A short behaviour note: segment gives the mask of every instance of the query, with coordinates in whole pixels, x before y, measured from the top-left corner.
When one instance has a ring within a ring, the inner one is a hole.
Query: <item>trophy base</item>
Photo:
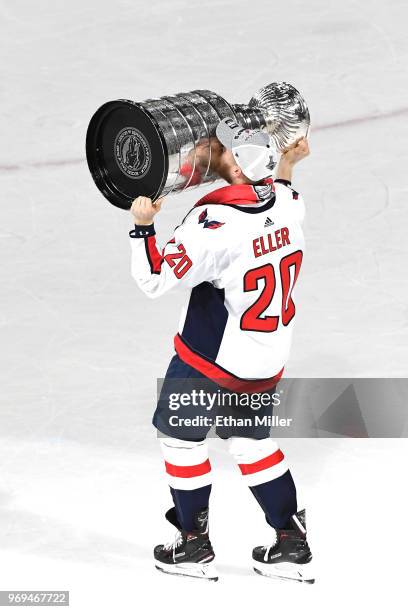
[[[168,177],[168,155],[167,146],[155,119],[143,106],[128,100],[116,100],[105,104],[98,109],[91,119],[86,135],[86,152],[89,169],[98,188],[110,203],[122,209],[130,209],[133,200],[141,194],[154,200],[162,191]]]

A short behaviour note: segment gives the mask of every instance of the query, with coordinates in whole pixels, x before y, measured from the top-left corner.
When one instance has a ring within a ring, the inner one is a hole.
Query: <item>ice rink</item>
[[[130,278],[129,215],[108,204],[93,185],[83,151],[89,117],[103,102],[121,97],[136,100],[200,88],[212,89],[232,102],[247,102],[258,87],[280,79],[295,84],[307,99],[312,117],[311,157],[297,168],[294,185],[304,196],[307,208],[305,261],[297,293],[297,323],[287,375],[303,377],[403,377],[408,375],[407,237],[408,203],[407,7],[406,2],[365,0],[253,1],[227,0],[147,2],[118,0],[0,0],[1,91],[0,224],[1,248],[0,589],[69,589],[74,612],[171,609],[288,610],[403,609],[406,560],[406,470],[408,450],[406,439],[329,439],[285,440],[282,445],[298,485],[300,504],[307,507],[311,546],[316,556],[318,582],[313,586],[274,582],[251,573],[251,546],[268,542],[268,528],[220,440],[210,440],[215,477],[210,526],[221,578],[216,584],[159,575],[152,565],[152,546],[174,533],[161,518],[170,501],[151,419],[157,378],[165,374],[183,295],[173,292],[156,301],[147,301]],[[157,221],[158,234],[164,241],[189,207],[211,186],[168,198]]]

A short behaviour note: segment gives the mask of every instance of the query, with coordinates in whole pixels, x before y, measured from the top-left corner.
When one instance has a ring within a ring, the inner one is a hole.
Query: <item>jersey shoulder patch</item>
[[[198,217],[198,224],[201,224],[204,229],[210,229],[212,230],[217,229],[221,227],[225,224],[225,222],[221,222],[214,219],[210,219],[208,216],[208,210],[207,208],[201,212]]]

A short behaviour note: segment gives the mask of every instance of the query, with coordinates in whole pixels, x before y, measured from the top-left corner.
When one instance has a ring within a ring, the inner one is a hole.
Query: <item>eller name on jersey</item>
[[[176,352],[182,360],[221,386],[239,392],[257,392],[272,388],[280,378],[289,355],[292,333],[296,311],[294,289],[302,263],[304,247],[302,224],[305,212],[303,199],[291,186],[289,181],[277,180],[265,180],[261,186],[233,185],[220,188],[201,198],[186,216],[162,251],[158,249],[154,226],[136,226],[130,233],[132,254],[131,273],[141,290],[149,297],[155,298],[178,286],[190,289],[190,295],[182,311],[177,335],[174,340]]]

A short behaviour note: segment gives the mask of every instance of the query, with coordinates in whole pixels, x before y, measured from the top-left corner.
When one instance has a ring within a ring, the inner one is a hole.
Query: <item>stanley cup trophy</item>
[[[152,99],[138,103],[128,100],[119,100],[107,102],[96,111],[89,124],[86,141],[86,150],[88,165],[96,185],[109,202],[122,209],[129,209],[133,200],[141,194],[153,199],[216,180],[218,176],[213,171],[211,160],[217,140],[215,136],[216,127],[222,119],[230,117],[246,128],[264,130],[272,136],[278,150],[282,150],[308,133],[310,122],[309,112],[304,99],[292,85],[278,81],[261,88],[251,99],[248,104],[231,104],[218,94],[207,90],[200,90]]]

